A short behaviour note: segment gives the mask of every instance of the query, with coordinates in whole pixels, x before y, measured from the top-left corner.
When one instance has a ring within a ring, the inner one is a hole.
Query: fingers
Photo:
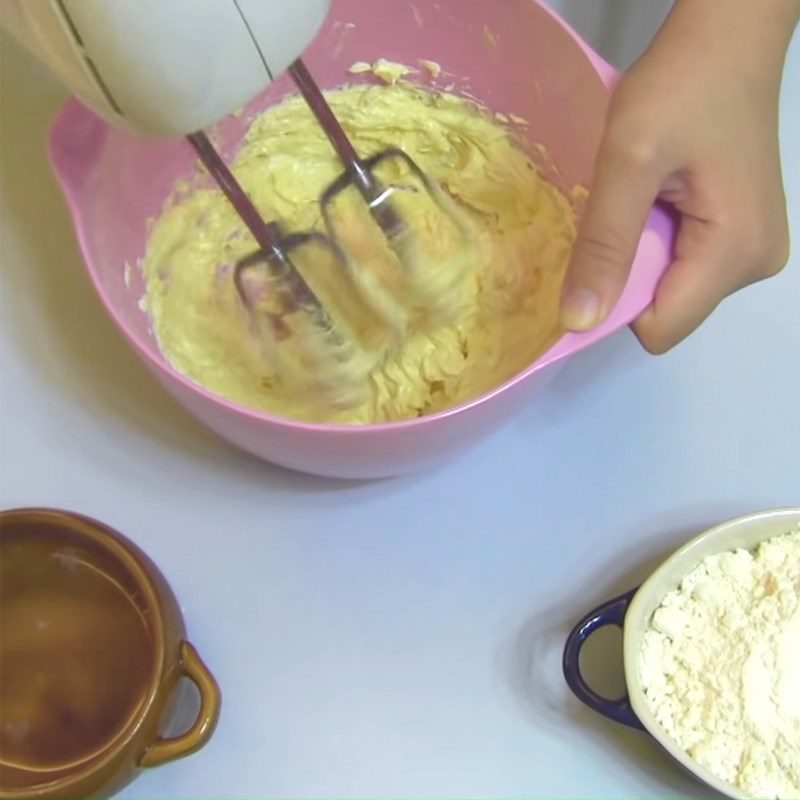
[[[761,242],[756,235],[747,234],[747,224],[723,225],[684,215],[676,245],[676,258],[660,281],[653,303],[633,324],[633,330],[646,350],[654,354],[664,353],[679,343],[698,328],[725,298],[748,285],[777,274],[788,260],[788,233],[779,222],[766,241]]]
[[[592,329],[605,320],[622,293],[650,210],[659,193],[664,176],[648,152],[639,152],[633,147],[615,144],[613,139],[607,137],[598,156],[590,199],[573,250],[572,258],[565,279],[561,302],[561,322],[567,330],[582,331]]]
[[[711,223],[684,216],[676,247],[676,258],[660,281],[653,303],[635,322],[632,327],[637,337],[645,349],[654,354],[662,354],[680,342],[701,325],[723,299],[740,287],[741,283],[737,276],[741,272],[733,267],[737,255],[729,254],[724,231]]]
[[[633,330],[643,347],[653,355],[663,354],[679,343],[700,326],[715,309],[723,298],[705,270],[703,262],[695,258],[677,259],[665,275],[653,305],[633,323]]]

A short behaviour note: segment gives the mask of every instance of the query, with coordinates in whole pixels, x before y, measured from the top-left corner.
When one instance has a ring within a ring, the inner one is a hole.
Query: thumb
[[[593,183],[584,217],[581,223],[564,283],[560,310],[561,324],[570,331],[583,331],[591,329],[603,322],[612,310],[624,289],[643,229],[664,177],[650,158],[636,157],[634,148],[609,144],[607,139],[601,147],[596,163]]]

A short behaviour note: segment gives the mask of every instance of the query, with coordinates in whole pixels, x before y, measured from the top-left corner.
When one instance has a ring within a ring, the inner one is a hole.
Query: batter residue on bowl
[[[252,331],[231,280],[232,265],[255,249],[253,241],[219,190],[201,187],[169,204],[153,226],[143,267],[147,288],[147,304],[160,348],[173,367],[210,391],[250,408],[305,421],[363,424],[413,418],[450,407],[494,388],[536,360],[561,334],[557,321],[558,298],[575,233],[575,214],[569,199],[543,179],[533,161],[494,115],[461,98],[401,84],[390,86],[358,86],[327,94],[329,101],[360,153],[366,156],[392,146],[403,148],[427,173],[443,185],[467,215],[476,233],[479,258],[465,285],[455,319],[439,328],[414,331],[371,375],[366,400],[353,409],[312,409],[282,384]],[[295,97],[271,108],[255,120],[234,165],[235,174],[267,219],[280,219],[291,231],[321,227],[318,195],[342,170],[333,150],[302,101]]]

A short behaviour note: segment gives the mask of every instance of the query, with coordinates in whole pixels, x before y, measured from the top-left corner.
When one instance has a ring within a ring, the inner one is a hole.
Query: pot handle
[[[140,761],[140,767],[155,767],[191,754],[203,747],[208,741],[213,733],[218,720],[221,703],[221,693],[215,680],[195,649],[189,642],[183,641],[180,648],[180,665],[181,673],[195,684],[200,694],[200,707],[197,718],[190,729],[181,735],[173,738],[158,738],[147,748]]]
[[[597,630],[609,624],[622,628],[626,612],[637,590],[634,589],[597,607],[578,622],[567,638],[563,656],[563,670],[566,681],[573,693],[585,704],[597,712],[617,722],[641,730],[645,729],[631,707],[628,695],[616,700],[607,699],[595,692],[585,681],[580,670],[580,652],[587,639]]]

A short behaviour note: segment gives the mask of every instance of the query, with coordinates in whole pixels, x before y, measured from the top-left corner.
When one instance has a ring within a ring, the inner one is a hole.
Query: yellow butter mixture
[[[351,87],[327,94],[328,101],[363,158],[390,147],[400,147],[447,192],[471,232],[469,259],[443,252],[451,245],[442,223],[420,203],[413,224],[438,243],[439,269],[464,270],[449,290],[450,313],[436,324],[417,315],[373,360],[358,399],[345,405],[326,405],[286,380],[253,320],[259,309],[247,309],[234,285],[233,266],[255,250],[255,243],[221,192],[207,183],[176,195],[153,224],[142,266],[147,287],[146,304],[160,348],[174,368],[212,392],[249,408],[304,421],[362,424],[408,419],[451,407],[494,388],[536,360],[561,334],[557,321],[558,299],[575,233],[575,214],[569,199],[543,179],[535,163],[495,115],[455,95],[432,93],[401,82],[395,85]],[[340,161],[301,99],[292,97],[255,119],[232,169],[266,220],[279,220],[286,231],[324,230],[319,203],[321,192],[343,171]],[[314,264],[303,259],[296,264],[312,286]],[[334,296],[351,290],[345,281],[333,285]]]

